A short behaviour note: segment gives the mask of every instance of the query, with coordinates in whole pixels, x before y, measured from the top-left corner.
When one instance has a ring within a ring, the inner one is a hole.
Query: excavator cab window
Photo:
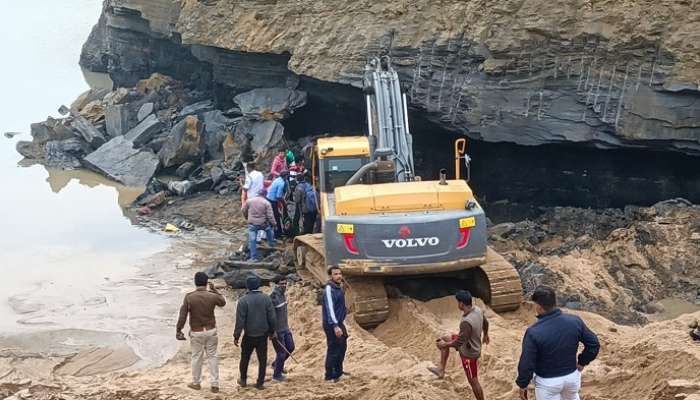
[[[347,181],[352,177],[357,170],[370,160],[366,157],[330,157],[322,160],[322,183],[322,191],[326,193],[332,193],[336,187],[344,186]]]

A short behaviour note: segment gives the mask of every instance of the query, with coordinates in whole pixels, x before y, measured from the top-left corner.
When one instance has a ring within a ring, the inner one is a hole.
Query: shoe
[[[188,387],[189,388],[195,390],[201,390],[201,385],[199,384],[191,383],[187,385]]]
[[[239,379],[238,378],[237,382],[240,387],[245,388],[247,385],[246,381]]]
[[[219,387],[215,386],[212,386],[211,388],[211,392],[214,393],[219,393]]]
[[[285,382],[288,380],[286,376],[283,375],[279,377],[274,377],[273,375],[272,379],[273,381],[280,382],[280,383]]]
[[[261,383],[255,385],[255,389],[260,390],[264,390],[265,388],[263,384]]]
[[[334,378],[333,381],[332,379],[333,383],[338,383],[341,379],[341,377],[336,377],[338,378]]]
[[[427,369],[432,373],[438,377],[439,379],[443,379],[444,377],[444,371],[442,371],[436,367],[428,367]]]
[[[341,374],[345,376],[351,377],[352,375],[351,373],[347,372],[346,373],[345,371]]]
[[[288,370],[285,368],[283,368],[282,373],[284,375],[288,374]],[[275,362],[273,361],[270,366],[270,368],[274,370],[275,368]]]

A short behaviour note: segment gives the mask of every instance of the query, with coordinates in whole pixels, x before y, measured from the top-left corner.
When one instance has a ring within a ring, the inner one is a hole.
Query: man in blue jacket
[[[275,234],[277,238],[281,237],[283,233],[281,217],[279,210],[279,202],[284,200],[287,188],[287,180],[289,176],[289,172],[287,170],[283,170],[278,177],[273,180],[268,189],[266,198],[270,203],[272,207],[276,225]]]
[[[556,306],[556,297],[553,288],[538,286],[532,296],[538,321],[528,328],[523,339],[522,351],[518,367],[518,376],[516,382],[520,389],[520,400],[528,400],[527,387],[535,374],[535,396],[537,400],[579,400],[579,392],[581,385],[581,371],[598,356],[600,345],[597,337],[578,316],[564,314]],[[579,343],[583,343],[585,349],[577,356]]]
[[[339,267],[333,266],[328,269],[329,280],[323,289],[322,306],[323,327],[327,340],[327,352],[325,366],[325,380],[328,381],[338,382],[344,373],[343,368],[343,363],[347,347],[347,331],[344,325],[344,320],[347,314],[344,295],[341,285],[342,279],[342,273]]]

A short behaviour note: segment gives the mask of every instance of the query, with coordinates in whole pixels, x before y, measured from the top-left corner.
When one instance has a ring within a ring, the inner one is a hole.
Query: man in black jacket
[[[528,400],[527,388],[535,373],[535,396],[537,400],[579,400],[579,392],[581,385],[581,371],[598,356],[600,345],[597,337],[578,316],[564,314],[556,307],[556,297],[553,288],[542,286],[536,288],[531,298],[535,305],[538,321],[528,328],[523,339],[522,351],[518,367],[518,376],[516,383],[520,389],[520,400]],[[585,349],[577,356],[579,343],[583,343]]]
[[[269,336],[273,340],[276,323],[275,311],[270,297],[259,290],[260,282],[259,278],[255,276],[249,276],[246,281],[247,293],[239,299],[236,312],[236,321],[234,333],[234,344],[238,347],[241,333],[244,332],[241,345],[240,376],[238,383],[241,387],[246,387],[248,366],[253,350],[255,350],[259,364],[257,381],[255,387],[263,390],[267,360],[267,341]]]
[[[276,338],[272,341],[276,354],[276,358],[272,365],[274,371],[272,378],[274,381],[283,382],[287,380],[284,367],[286,361],[291,355],[295,348],[293,336],[288,323],[288,301],[286,295],[286,291],[287,283],[286,279],[281,279],[277,284],[275,288],[270,295],[276,314]]]

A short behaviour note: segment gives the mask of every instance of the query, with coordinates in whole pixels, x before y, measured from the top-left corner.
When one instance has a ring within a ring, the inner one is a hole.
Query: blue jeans
[[[274,378],[278,378],[282,377],[285,361],[291,356],[282,348],[282,344],[290,354],[294,351],[295,347],[292,334],[289,330],[277,332],[277,339],[272,341],[276,353],[276,357],[273,366],[274,370],[273,375]]]
[[[248,233],[250,256],[251,259],[257,259],[257,251],[256,247],[257,231],[265,231],[266,233],[268,244],[270,247],[274,247],[274,234],[272,229],[269,225],[265,226],[256,225],[248,224]]]

